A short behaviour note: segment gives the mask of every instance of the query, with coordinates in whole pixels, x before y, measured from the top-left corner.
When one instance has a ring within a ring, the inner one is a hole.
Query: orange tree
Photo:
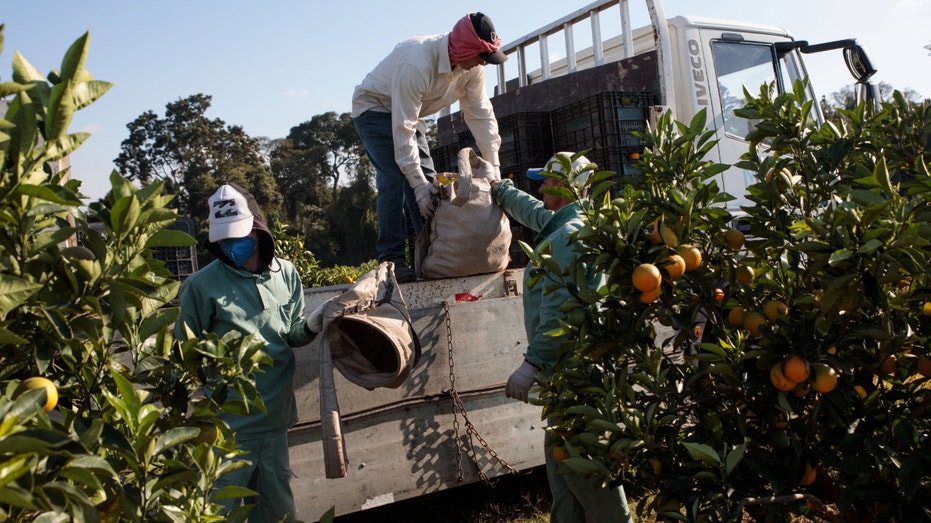
[[[639,165],[643,174],[627,180],[613,196],[608,194],[607,174],[591,176],[594,197],[584,204],[587,222],[577,237],[587,268],[606,275],[601,288],[584,290],[576,267],[561,269],[574,299],[566,304],[567,320],[560,331],[570,334],[562,365],[540,387],[539,402],[567,450],[563,471],[599,477],[606,483],[623,483],[633,495],[652,494],[642,508],[653,511],[659,520],[740,521],[747,516],[780,522],[801,515],[851,521],[929,521],[929,387],[926,373],[930,314],[929,257],[931,180],[927,168],[931,113],[899,96],[875,111],[862,107],[846,114],[845,124],[815,126],[799,84],[794,92],[778,95],[766,86],[737,113],[756,122],[749,149],[737,166],[757,178],[749,190],[751,204],[734,217],[721,204],[731,199],[710,178],[726,167],[702,159],[713,144],[702,114],[686,126],[666,115],[643,136],[647,149]],[[659,266],[663,280],[656,298],[635,289],[632,270],[645,262]],[[664,268],[673,252],[689,253],[700,252],[702,261],[679,277]],[[667,227],[675,234],[651,234]]]
[[[73,113],[95,102],[111,85],[94,79],[84,67],[89,45],[86,33],[67,50],[60,68],[44,77],[19,54],[14,55],[12,80],[0,83],[0,97],[8,103],[0,127],[0,444],[0,521],[243,521],[246,508],[224,517],[212,496],[241,495],[236,489],[215,492],[213,480],[233,467],[228,457],[237,451],[233,438],[215,416],[219,409],[236,410],[263,408],[254,390],[253,372],[267,357],[253,339],[210,339],[177,343],[170,332],[178,310],[169,306],[179,284],[152,254],[152,248],[192,245],[192,237],[165,228],[177,219],[160,182],[139,188],[113,172],[105,205],[93,204],[84,212],[78,181],[69,179],[67,169],[54,169],[89,136],[85,133],[67,133]],[[50,380],[54,387],[23,391],[19,383],[37,375]],[[230,389],[238,391],[244,401],[231,401]],[[57,390],[57,404],[49,397]]]

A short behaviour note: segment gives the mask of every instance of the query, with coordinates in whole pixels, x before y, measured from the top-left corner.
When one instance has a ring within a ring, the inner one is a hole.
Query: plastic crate
[[[647,117],[646,110],[652,103],[652,94],[645,92],[604,92],[553,111],[553,128],[555,149],[575,152],[588,150],[587,157],[599,165],[600,169],[623,173],[623,163],[629,162],[629,154],[635,151],[642,152],[642,140],[633,132],[645,130]]]
[[[512,240],[509,249],[509,256],[510,260],[508,266],[510,268],[521,268],[527,265],[529,259],[526,254],[520,246],[518,241],[522,241],[534,247],[533,240],[537,234],[530,229],[521,225],[512,219],[511,228]]]
[[[157,247],[153,249],[153,258],[164,262],[166,267],[177,279],[182,281],[187,277],[197,271],[198,267],[196,249],[195,245],[184,247]],[[194,228],[193,221],[188,217],[183,217],[178,219],[170,226],[167,229],[182,231],[194,237]]]
[[[452,144],[443,146],[431,150],[431,155],[434,161],[435,168],[437,173],[446,172],[458,172],[458,154],[460,149],[457,144]]]
[[[550,113],[542,112],[519,113],[498,119],[499,134],[501,138],[501,146],[499,150],[499,158],[503,169],[512,168],[526,164],[541,166],[554,154]]]

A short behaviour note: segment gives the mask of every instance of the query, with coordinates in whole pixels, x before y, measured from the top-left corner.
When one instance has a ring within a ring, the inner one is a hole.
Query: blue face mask
[[[219,245],[224,254],[231,260],[236,267],[242,267],[245,262],[251,257],[255,250],[256,246],[256,239],[249,237],[237,238],[220,240]]]

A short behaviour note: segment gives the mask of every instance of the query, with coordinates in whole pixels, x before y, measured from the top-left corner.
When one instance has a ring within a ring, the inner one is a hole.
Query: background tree
[[[375,227],[374,218],[375,196],[372,173],[360,140],[348,113],[327,112],[316,116],[292,128],[287,138],[275,142],[270,154],[271,169],[284,200],[284,211],[288,221],[302,231],[307,246],[323,264],[357,264],[374,258]],[[348,184],[340,183],[348,178]]]
[[[352,175],[358,165],[359,159],[364,153],[361,142],[348,113],[338,115],[332,111],[315,116],[310,120],[291,128],[288,138],[291,142],[293,148],[309,153],[317,170],[317,175],[331,180],[332,192],[336,193],[343,173]]]
[[[826,96],[822,96],[820,104],[827,120],[833,121],[837,121],[843,117],[838,110],[853,111],[856,106],[856,91],[852,85],[845,85],[838,91],[833,92]],[[887,102],[892,101],[895,88],[890,84],[881,81],[878,86],[881,100]],[[899,92],[910,104],[918,104],[922,103],[922,97],[918,92],[910,88],[904,88]]]
[[[247,135],[240,126],[229,126],[221,119],[209,119],[204,115],[210,106],[212,96],[197,94],[166,104],[165,118],[159,118],[153,111],[147,111],[127,126],[131,135],[121,143],[121,151],[115,162],[121,173],[129,179],[145,184],[158,180],[166,180],[167,192],[176,194],[176,202],[179,214],[192,216],[197,231],[205,230],[205,202],[219,184],[228,181],[237,183],[250,190],[262,204],[263,210],[271,221],[278,217],[282,198],[263,155],[262,142]]]

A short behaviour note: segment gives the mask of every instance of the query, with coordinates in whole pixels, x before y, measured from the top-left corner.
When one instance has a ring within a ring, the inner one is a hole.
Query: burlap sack
[[[320,403],[326,478],[345,478],[348,459],[340,427],[339,410],[333,377],[333,366],[351,382],[371,390],[380,387],[397,388],[404,382],[419,360],[421,353],[421,345],[412,323],[394,273],[394,263],[384,261],[378,268],[368,273],[347,291],[324,304],[320,366]]]
[[[439,200],[434,216],[427,220],[415,243],[415,269],[419,277],[434,279],[497,272],[505,269],[509,262],[508,252],[511,241],[511,230],[508,218],[492,197],[489,179],[493,166],[481,158],[470,148],[463,148],[459,154],[459,179],[450,186],[439,185]]]

